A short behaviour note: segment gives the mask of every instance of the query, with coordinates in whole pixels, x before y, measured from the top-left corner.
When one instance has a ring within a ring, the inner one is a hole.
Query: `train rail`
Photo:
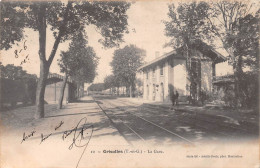
[[[153,127],[157,129],[170,135],[178,138],[185,142],[190,144],[201,143],[205,140],[220,142],[228,140],[232,140],[232,138],[238,138],[240,135],[241,137],[254,138],[257,134],[255,130],[248,130],[247,127],[225,123],[223,118],[205,114],[205,115],[191,111],[181,110],[176,109],[175,111],[170,110],[170,108],[160,108],[157,106],[126,101],[122,99],[116,99],[116,101],[108,99],[103,99],[104,104],[102,104],[104,113],[108,111],[107,109],[112,109],[108,117],[112,116],[117,119],[120,119],[120,122],[132,132],[140,139],[146,142],[146,138],[143,134],[138,127],[131,123],[134,119],[139,121],[151,125],[148,127]],[[184,130],[178,129],[182,127],[185,126],[189,129],[191,129],[191,132]],[[168,120],[164,117],[167,116],[170,115]],[[118,111],[121,113],[114,113],[114,111]],[[202,132],[199,136],[198,132]],[[126,115],[131,117],[125,117]],[[169,121],[171,124],[167,124]]]
[[[117,104],[113,103],[111,101],[108,103],[116,105],[113,107],[115,107],[124,111],[126,112],[124,113],[128,113],[141,119],[146,121],[147,123],[147,121],[156,125],[162,128],[163,128],[164,131],[168,130],[167,131],[167,132],[177,136],[181,136],[183,138],[187,141],[193,142],[192,143],[194,144],[195,142],[190,141],[192,140],[188,140],[188,138],[185,138],[185,137],[173,132],[174,131],[170,131],[170,130],[159,125],[154,122],[148,120],[144,118],[139,116],[140,115],[132,114],[134,113],[127,110],[128,109],[124,109],[121,107],[117,107]],[[171,119],[175,121],[184,123],[189,125],[193,125],[191,121],[188,122],[188,121],[173,119]],[[205,127],[201,126],[196,126],[198,127],[204,129],[202,130],[207,130],[209,132],[213,131]],[[215,131],[215,133],[227,136],[231,136],[227,134],[222,134],[221,132]],[[149,108],[149,113],[151,112]],[[142,109],[143,111],[146,109]]]
[[[251,128],[249,129],[247,129],[239,127],[224,123],[221,124],[215,116],[214,120],[210,120],[210,121],[208,120],[214,116],[208,115],[204,116],[200,114],[197,114],[194,116],[191,115],[195,112],[189,111],[189,112],[182,110],[178,110],[178,109],[176,110],[182,112],[182,114],[188,114],[186,115],[185,116],[185,120],[195,120],[199,122],[203,122],[212,125],[219,127],[217,128],[227,129],[231,129],[235,132],[242,132],[245,134],[252,135],[256,134],[258,130],[255,127],[255,130]],[[154,114],[158,114],[158,107],[153,107],[153,105],[148,105],[148,104],[145,106],[149,106],[149,112],[153,112]],[[121,103],[130,105],[131,104],[135,106],[139,104],[137,104],[132,102],[130,103],[119,99],[118,101],[122,102]],[[224,133],[219,131],[214,131],[216,132],[223,135],[227,136],[232,137],[232,135]],[[173,111],[171,110],[170,110],[162,108],[160,111],[170,113]],[[187,124],[187,123],[191,123],[182,119],[178,118],[178,121],[180,121]],[[209,130],[210,129],[201,125],[195,125],[198,127]],[[143,108],[142,109],[142,110],[147,111],[147,109]],[[176,116],[178,115],[175,112]],[[222,118],[221,118],[222,120],[224,119]],[[139,105],[140,107],[140,104]],[[154,110],[151,110],[152,109]]]
[[[158,131],[164,131],[167,136],[171,136],[173,138],[177,138],[177,139],[194,146],[195,144],[195,143],[188,139],[178,134],[163,127],[159,125],[140,116],[134,114],[126,110],[116,106],[116,104],[111,102],[102,101],[102,102],[106,102],[105,106],[103,103],[102,105],[98,104],[99,106],[105,114],[109,117],[113,124],[114,123],[116,125],[115,121],[114,121],[110,118],[114,118],[114,120],[119,120],[121,124],[122,123],[125,126],[134,134],[138,137],[141,141],[146,142],[146,138],[143,134],[142,130],[140,130],[141,128],[138,128],[134,123],[130,123],[126,123],[126,120],[121,116],[119,115],[123,113],[125,114],[128,113],[135,118],[132,118],[128,115],[127,118],[130,118],[128,121],[127,119],[127,122],[130,120],[136,121],[137,120],[141,120],[141,122],[145,123],[147,128],[146,129],[150,129],[155,130],[153,129],[158,129]],[[114,114],[107,109],[112,109],[110,108],[115,108],[121,112],[122,113]],[[107,107],[110,105],[112,107]],[[145,129],[146,128],[143,128],[141,129]],[[124,138],[128,139],[127,137]],[[131,141],[130,144],[132,144]]]
[[[107,113],[107,109],[106,111],[102,106],[99,105],[101,104],[97,103],[99,107],[102,111],[109,119],[112,124],[115,124],[113,125],[117,128],[116,124],[117,125],[111,118],[111,115],[115,117],[119,120],[120,120],[121,123],[126,127],[133,133],[134,133],[135,136],[142,141],[145,142],[144,138],[141,136],[129,126],[121,119],[120,118],[115,116],[115,115],[110,113],[110,114]],[[122,132],[122,130],[121,132],[118,128],[118,130],[121,134],[126,140],[129,144],[133,146],[133,144]],[[95,100],[94,97],[93,99]]]

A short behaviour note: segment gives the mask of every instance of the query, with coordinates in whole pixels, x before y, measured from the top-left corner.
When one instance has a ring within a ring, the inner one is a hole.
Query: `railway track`
[[[177,110],[174,112],[168,108],[160,108],[157,106],[146,104],[135,103],[122,100],[123,99],[117,99],[115,101],[108,99],[103,99],[102,102],[104,102],[103,107],[103,111],[109,115],[108,117],[114,117],[114,120],[120,120],[121,125],[123,125],[129,129],[133,134],[144,142],[148,141],[147,140],[146,135],[143,135],[143,130],[139,128],[136,124],[134,120],[138,120],[140,122],[146,123],[146,128],[148,124],[150,128],[154,128],[158,131],[164,132],[171,135],[171,136],[190,144],[201,143],[205,140],[220,142],[224,142],[227,140],[231,140],[240,136],[250,138],[258,135],[256,130],[249,130],[242,127],[235,127],[230,124],[224,122],[223,118],[205,114],[205,115],[197,113],[191,111]],[[175,128],[186,125],[190,127],[193,132],[188,132],[185,130],[178,130]],[[199,132],[202,131],[203,136],[198,136],[195,134]],[[106,109],[114,109],[111,111]],[[115,111],[119,111],[119,113],[115,113]],[[157,112],[160,110],[160,113]]]
[[[230,124],[223,122],[223,117],[217,116],[208,115],[196,114],[194,116],[194,112],[191,111],[187,112],[183,110],[176,110],[182,113],[178,113],[180,114],[186,114],[179,117],[177,113],[175,113],[178,118],[178,121],[181,121],[185,123],[190,123],[190,121],[197,121],[197,123],[206,123],[206,125],[210,125],[210,127],[208,128],[201,125],[197,125],[197,127],[208,129],[212,127],[213,126],[219,129],[225,130],[228,129],[233,131],[231,132],[243,132],[243,135],[253,135],[257,134],[258,130],[258,127],[254,126],[251,125],[247,126],[242,125],[242,127],[234,126]],[[148,107],[149,106],[149,112],[153,112],[154,114],[158,115],[158,107],[153,107],[153,105],[146,105],[144,105]],[[166,108],[161,108],[160,111],[170,113],[172,113],[172,111]],[[131,103],[120,100],[117,100],[124,104],[128,104],[129,105],[131,104],[137,106],[135,105],[139,105],[135,103]],[[215,132],[218,132],[223,135],[230,136],[231,136],[228,132],[228,134],[215,130]],[[143,107],[141,107],[143,111],[147,111],[147,109]],[[184,120],[183,118],[185,116]],[[242,124],[244,123],[239,123]]]
[[[133,114],[133,111],[131,112],[128,111],[128,109],[124,109],[121,107],[117,107],[118,104],[110,102],[108,103],[113,104],[115,105],[113,106],[124,111],[126,112],[124,113],[127,113],[142,119],[143,120],[145,120],[154,124],[155,124],[163,129],[167,130],[167,132],[171,132],[178,135],[179,136],[180,136],[191,142],[192,141],[187,139],[189,139],[187,134],[186,136],[182,134],[186,134],[184,132],[180,133],[183,135],[180,135],[171,131],[168,129],[164,127],[159,125],[160,124],[156,124],[156,122],[150,121],[144,118],[139,116],[140,115]],[[175,121],[179,123],[179,122],[184,123],[190,125],[192,125],[190,124],[194,122],[190,121],[189,122],[181,120],[173,119]],[[211,130],[205,127],[201,126],[199,127],[201,131],[201,128],[208,131],[207,134],[212,134]],[[215,131],[216,133],[226,136],[231,136],[227,134],[223,134],[219,132]],[[149,113],[151,112],[149,109]],[[191,136],[190,134],[189,132],[189,136]],[[195,139],[194,142],[192,143],[195,143]],[[172,118],[171,121],[172,123]],[[194,131],[197,132],[199,131]],[[215,135],[214,133],[213,135]]]
[[[191,145],[195,146],[194,142],[193,142],[186,138],[161,126],[140,116],[134,114],[130,112],[127,112],[126,110],[119,107],[114,103],[102,100],[103,104],[98,104],[99,106],[106,115],[110,118],[111,122],[115,124],[115,125],[119,130],[124,136],[127,141],[131,144],[134,144],[131,142],[137,139],[141,140],[143,142],[149,141],[150,137],[152,136],[171,139],[177,142],[185,143]],[[122,126],[123,125],[129,130],[127,131],[122,128],[118,128],[118,127]],[[149,133],[147,133],[152,131],[155,135],[149,135]],[[113,112],[109,109],[114,108]],[[136,138],[133,137],[135,136]]]
[[[175,114],[174,112],[174,117],[170,117],[172,121],[184,124],[188,125],[192,128],[194,132],[199,132],[195,130],[197,130],[204,131],[202,132],[207,134],[207,137],[203,136],[196,136],[196,139],[193,140],[193,142],[196,142],[197,140],[201,142],[201,139],[207,139],[212,142],[213,141],[222,142],[220,141],[232,140],[243,137],[244,138],[253,138],[258,137],[258,129],[245,129],[231,126],[225,123],[221,124],[222,121],[223,123],[223,118],[220,118],[221,122],[214,118],[214,119],[208,117],[204,117],[200,114],[196,114],[194,118],[194,113],[190,112],[176,112]],[[141,107],[143,108],[139,111],[149,113],[148,119],[152,113],[160,118],[160,116],[158,113],[158,107],[156,108],[150,108],[150,105],[149,109]],[[126,102],[121,100],[116,100],[121,102],[121,108],[125,108],[122,104],[129,106],[137,105],[138,104]],[[160,107],[160,111],[163,111],[163,115],[169,114],[173,114],[173,111],[166,109],[162,110]],[[184,135],[183,136],[188,138],[189,139],[193,139],[190,134],[186,135],[185,136],[185,132],[180,134]],[[210,117],[214,117],[211,114]],[[154,121],[152,122],[159,123],[155,121]],[[134,110],[134,111],[138,111],[140,110]],[[186,114],[184,115],[179,115],[181,114]],[[172,130],[171,126],[169,128]],[[164,125],[168,125],[166,124],[161,124]]]

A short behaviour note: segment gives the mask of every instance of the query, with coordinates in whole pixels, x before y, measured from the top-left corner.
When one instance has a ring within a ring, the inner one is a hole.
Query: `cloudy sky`
[[[161,55],[166,52],[171,51],[171,48],[163,48],[163,45],[169,40],[164,34],[164,25],[161,20],[167,20],[168,4],[170,2],[164,1],[140,1],[133,4],[127,13],[129,18],[128,17],[128,21],[130,33],[125,35],[125,43],[122,43],[120,47],[124,47],[125,45],[134,44],[138,47],[146,50],[146,56],[145,61],[150,61],[155,58],[155,52],[159,51]],[[33,31],[29,29],[25,29],[26,38],[21,42],[16,45],[11,49],[7,51],[1,51],[1,58],[4,65],[9,64],[20,65],[23,58],[29,54],[29,62],[22,65],[23,69],[30,73],[33,73],[39,75],[39,68],[38,45],[38,33]],[[103,82],[104,77],[112,73],[111,71],[110,62],[112,61],[113,53],[116,48],[108,49],[103,49],[102,45],[98,41],[100,35],[96,32],[94,28],[90,26],[91,27],[87,27],[87,31],[89,40],[89,45],[94,47],[95,51],[100,58],[98,68],[98,75],[94,81],[95,83],[99,82]],[[57,64],[57,60],[60,56],[60,51],[66,51],[68,48],[68,42],[60,44],[60,45],[50,69],[50,72],[55,73],[60,73],[59,67]],[[49,30],[47,37],[47,57],[50,52],[54,41],[54,40]],[[21,52],[19,57],[15,58],[14,51],[23,48],[24,42],[27,47],[27,50]]]

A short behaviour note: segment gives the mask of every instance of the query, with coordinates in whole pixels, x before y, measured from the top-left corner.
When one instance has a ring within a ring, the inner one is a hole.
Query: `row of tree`
[[[80,32],[75,32],[75,34],[73,35],[71,43],[70,43],[68,51],[62,51],[61,54],[61,58],[59,61],[59,65],[61,69],[61,72],[65,74],[60,94],[59,102],[58,106],[60,110],[61,109],[66,85],[68,77],[69,77],[76,83],[77,87],[77,94],[79,94],[79,87],[83,85],[85,84],[83,83],[89,83],[93,82],[94,79],[96,74],[96,70],[98,63],[98,58],[95,53],[93,48],[88,46],[87,36],[84,33],[84,31],[78,31]]]
[[[12,64],[7,64],[5,67],[0,61],[0,76],[1,74],[0,78],[2,78],[14,80],[21,80],[32,79],[36,80],[37,78],[38,77],[34,74],[30,74],[26,72],[28,71],[23,70],[21,66],[15,66]]]
[[[15,42],[20,41],[25,38],[23,29],[28,28],[39,33],[39,45],[40,73],[37,87],[36,106],[37,106],[35,115],[35,119],[44,117],[44,97],[47,77],[49,73],[49,69],[57,52],[59,44],[68,40],[72,40],[75,34],[75,33],[84,31],[86,26],[90,25],[94,25],[97,31],[103,37],[99,41],[105,48],[117,46],[119,43],[123,41],[123,35],[128,32],[127,24],[127,18],[126,11],[130,8],[130,3],[124,2],[112,2],[88,1],[81,0],[77,1],[73,1],[63,2],[59,1],[41,2],[26,1],[21,2],[13,1],[7,1],[1,2],[1,10],[0,8],[1,16],[1,44],[0,49],[4,49],[7,50],[13,46]],[[50,52],[49,57],[46,53],[46,39],[47,31],[51,31],[55,40]],[[65,52],[62,56],[70,55]]]
[[[37,76],[34,74],[30,74],[23,70],[21,66],[15,66],[12,64],[2,65],[1,61],[0,64],[0,109],[2,109],[3,108],[5,104],[11,104],[11,106],[15,106],[17,102],[23,102],[23,104],[25,104],[29,103],[33,104],[35,103],[36,91]]]
[[[144,63],[145,51],[146,50],[141,49],[134,45],[128,45],[124,47],[125,48],[115,50],[113,54],[113,59],[111,63],[112,71],[113,69],[113,74],[109,76],[107,76],[104,80],[105,87],[106,89],[111,88],[117,88],[117,94],[119,94],[119,87],[126,87],[126,91],[130,97],[134,96],[134,91],[135,93],[137,79],[136,78],[137,69]]]
[[[105,90],[104,83],[96,83],[92,84],[88,87],[88,91],[101,92],[104,90]]]
[[[250,89],[249,91],[250,80],[248,81],[244,71],[246,67],[253,75],[258,80],[259,66],[259,13],[260,11],[257,4],[245,1],[217,1],[215,2],[191,2],[179,3],[176,9],[175,4],[170,4],[168,13],[169,21],[164,21],[165,25],[165,34],[172,39],[166,46],[170,46],[176,49],[182,50],[182,51],[186,56],[188,62],[192,55],[192,46],[199,40],[203,41],[217,47],[220,47],[228,53],[229,62],[233,68],[235,80],[235,87],[234,92],[235,106],[245,106],[247,105]],[[192,69],[189,69],[189,73],[192,74]],[[191,78],[191,82],[195,82]]]

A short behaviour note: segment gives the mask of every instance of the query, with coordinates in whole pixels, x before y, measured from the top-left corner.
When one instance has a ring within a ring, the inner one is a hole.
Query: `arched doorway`
[[[163,101],[164,101],[164,86],[162,82],[160,85],[160,97],[161,95],[160,100]]]
[[[148,100],[149,98],[149,86],[148,84],[146,89],[147,89],[146,99]]]
[[[156,95],[156,86],[157,85],[153,84],[153,96],[152,100],[155,101]]]

